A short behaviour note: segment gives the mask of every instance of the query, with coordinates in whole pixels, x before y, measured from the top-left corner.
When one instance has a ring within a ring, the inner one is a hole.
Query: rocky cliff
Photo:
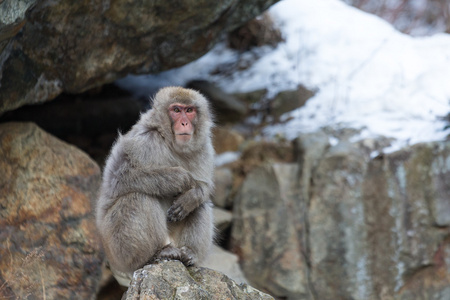
[[[22,0],[5,0],[0,2],[0,113],[28,104],[43,102],[54,98],[62,92],[77,93],[113,81],[130,73],[153,73],[183,65],[199,57],[208,51],[224,33],[232,30],[258,15],[277,0],[252,0],[242,1],[230,0],[218,2],[209,0],[195,1],[168,1],[84,0],[80,1]]]
[[[341,136],[339,143],[330,144],[329,135],[321,131],[299,137],[293,150],[297,158],[296,162],[266,162],[251,170],[241,186],[234,203],[234,221],[232,231],[232,250],[241,257],[241,265],[247,278],[258,287],[263,287],[273,295],[293,299],[446,299],[450,297],[450,267],[449,260],[450,238],[450,142],[439,142],[415,145],[390,154],[382,154],[374,157],[370,155],[381,141],[367,140],[353,143]]]
[[[46,129],[72,143],[86,146],[86,136],[102,145],[100,164],[117,133],[118,125],[128,110],[127,126],[134,123],[141,108],[131,99],[118,99],[116,94],[94,107],[88,108],[80,98],[69,96],[69,103],[62,101],[53,107],[25,108],[29,115],[23,119],[15,114],[0,121],[0,298],[27,299],[95,299],[101,284],[103,255],[95,230],[92,213],[100,179],[100,168],[86,153],[46,132],[32,123],[22,122],[38,117],[34,122],[47,124]],[[261,13],[276,1],[272,0],[224,1],[154,1],[90,0],[86,1],[18,0],[1,0],[0,5],[0,117],[5,117],[4,113],[28,104],[45,102],[53,99],[63,92],[75,94],[100,86],[131,73],[152,73],[183,65],[203,55],[224,35]],[[80,117],[83,113],[91,112],[98,117]],[[113,131],[105,136],[105,126]],[[97,131],[87,136],[85,129]]]

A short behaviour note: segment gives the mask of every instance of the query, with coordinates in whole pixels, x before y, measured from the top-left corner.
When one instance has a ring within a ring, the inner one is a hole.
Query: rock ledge
[[[169,261],[160,264],[148,265],[143,268],[136,271],[130,286],[128,290],[122,298],[127,300],[144,299],[247,299],[251,300],[256,299],[274,299],[274,298],[253,288],[246,284],[238,284],[227,276],[219,272],[210,269],[199,267],[192,267],[186,268],[181,262],[175,261]]]

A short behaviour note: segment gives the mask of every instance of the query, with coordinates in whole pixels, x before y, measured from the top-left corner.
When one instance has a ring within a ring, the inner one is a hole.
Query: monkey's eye
[[[173,110],[176,114],[177,113],[181,112],[181,111],[178,107],[174,107]]]
[[[186,111],[187,113],[191,113],[195,110],[191,107],[190,107],[189,108],[188,107]]]

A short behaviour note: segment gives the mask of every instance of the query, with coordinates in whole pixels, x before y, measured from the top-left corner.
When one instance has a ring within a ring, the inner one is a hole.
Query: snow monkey
[[[179,260],[187,266],[199,263],[205,257],[212,244],[214,230],[210,197],[213,187],[213,160],[214,152],[211,140],[211,129],[213,124],[208,101],[199,93],[193,90],[179,87],[165,87],[154,96],[152,109],[141,115],[140,120],[124,135],[119,135],[106,162],[96,210],[96,222],[111,269],[131,278],[133,272],[147,264],[165,260]]]

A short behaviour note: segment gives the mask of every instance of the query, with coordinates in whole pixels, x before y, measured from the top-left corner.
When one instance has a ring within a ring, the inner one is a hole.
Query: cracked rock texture
[[[95,225],[91,215],[92,209],[91,205],[99,185],[100,171],[97,165],[83,152],[48,134],[32,123],[5,123],[0,125],[0,271],[0,299],[94,299],[101,273],[101,264],[103,259],[95,233]]]
[[[43,102],[52,99],[62,92],[78,93],[114,80],[130,73],[154,73],[183,65],[198,58],[209,50],[218,40],[222,34],[230,31],[260,14],[277,0],[247,0],[243,1],[229,0],[219,2],[210,0],[192,1],[85,0],[75,1],[63,0],[59,1],[47,0],[2,0],[0,4],[0,113],[28,104]]]
[[[197,267],[192,267],[186,268],[180,261],[169,261],[160,264],[152,265],[148,265],[143,268],[136,271],[128,291],[123,295],[122,299],[127,300],[131,300],[138,299],[142,300],[151,299],[178,299],[182,300],[199,299],[203,299],[207,300],[214,299],[243,299],[254,300],[258,299],[265,300],[273,299],[273,297],[259,291],[244,283],[238,284],[227,276],[219,272],[207,268]]]
[[[232,249],[240,258],[242,268],[247,279],[258,288],[265,288],[271,295],[293,299],[450,299],[450,142],[438,142],[415,145],[390,154],[370,155],[388,141],[382,139],[351,142],[351,132],[337,134],[338,142],[330,145],[329,132],[319,132],[304,134],[295,143],[296,163],[282,163],[266,162],[250,171],[237,194],[234,205],[234,221],[232,231]]]

